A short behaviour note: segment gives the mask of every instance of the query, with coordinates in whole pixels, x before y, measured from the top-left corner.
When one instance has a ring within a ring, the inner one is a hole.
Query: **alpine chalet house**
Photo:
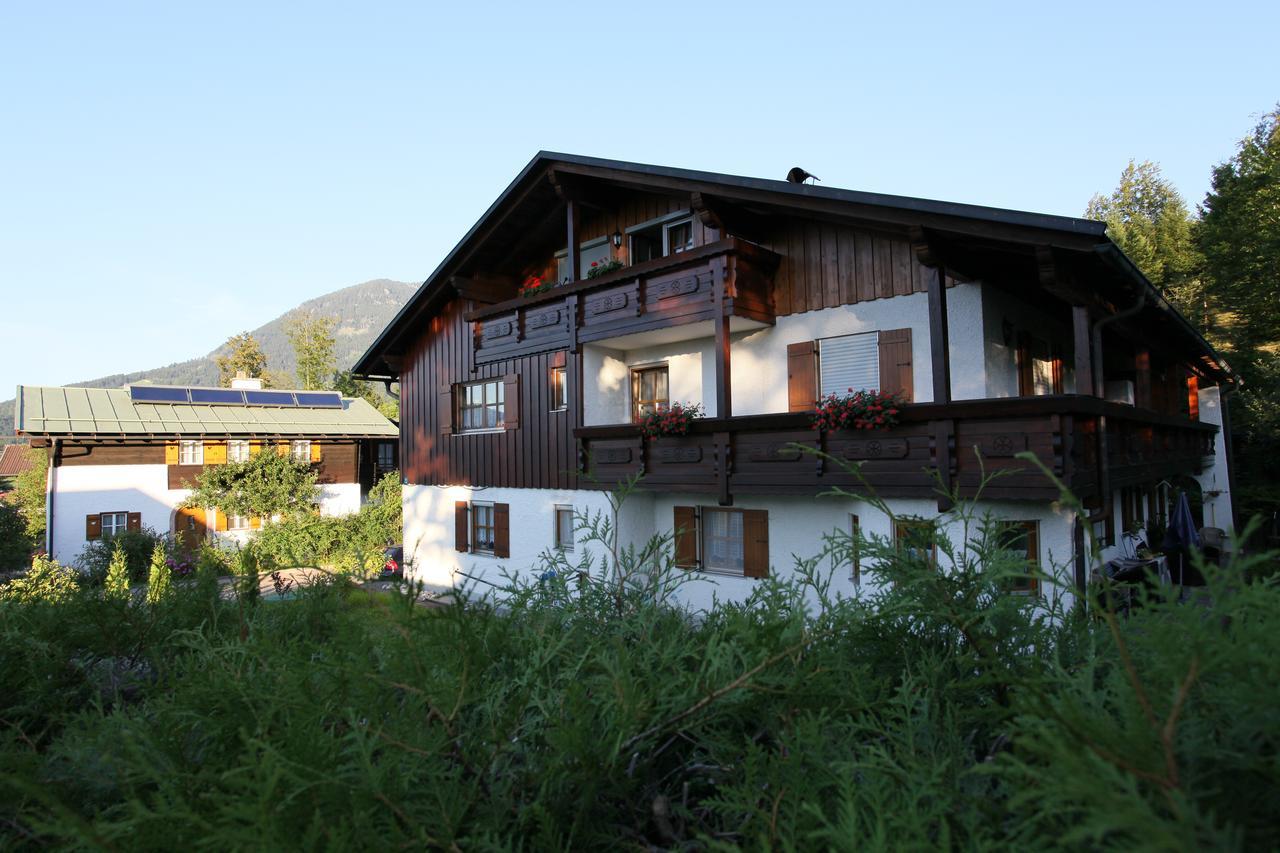
[[[381,475],[397,469],[397,427],[364,400],[345,398],[334,392],[262,389],[260,380],[234,380],[231,389],[136,385],[123,389],[17,386],[16,428],[35,445],[49,448],[46,549],[58,562],[73,563],[87,542],[125,530],[151,529],[171,533],[191,548],[206,540],[242,540],[261,523],[259,519],[231,517],[212,508],[180,508],[196,476],[208,466],[244,460],[261,451],[287,454],[314,467],[321,488],[321,514],[338,515],[358,511],[364,496]]]
[[[1122,531],[1159,521],[1173,488],[1201,492],[1205,526],[1232,526],[1222,401],[1234,381],[1228,367],[1107,237],[1100,222],[543,152],[533,159],[441,263],[355,366],[358,376],[401,383],[405,541],[422,580],[441,588],[508,567],[532,570],[545,548],[576,549],[572,515],[607,508],[604,492],[637,472],[644,476],[619,520],[625,539],[675,532],[676,563],[696,574],[680,593],[693,607],[746,594],[761,576],[792,571],[794,557],[820,552],[823,532],[856,527],[907,542],[914,526],[950,523],[934,481],[972,497],[984,470],[1004,473],[982,491],[982,506],[1008,523],[1030,559],[1062,569],[1066,589],[1088,576],[1085,525],[1113,544]],[[889,428],[854,431],[814,429],[815,402],[850,389],[898,393],[906,402]],[[855,464],[900,519],[895,524],[863,502],[817,496],[834,486],[860,487],[840,466],[794,448],[795,443]],[[638,422],[677,403],[703,408],[685,436],[644,437]],[[1088,515],[1079,518],[1058,507],[1056,485],[1016,454],[1031,452],[1084,499]],[[874,566],[854,565],[835,580],[837,591],[875,582]]]

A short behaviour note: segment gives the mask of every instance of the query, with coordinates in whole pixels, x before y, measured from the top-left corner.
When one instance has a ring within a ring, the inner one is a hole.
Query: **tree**
[[[25,566],[30,558],[32,549],[32,543],[25,530],[25,523],[18,507],[0,498],[0,571],[8,571]]]
[[[285,323],[286,334],[295,352],[298,387],[304,390],[325,390],[330,383],[336,367],[334,331],[337,325],[337,317],[324,317],[298,312]]]
[[[30,467],[15,478],[13,491],[15,503],[24,521],[26,537],[37,544],[44,541],[46,518],[46,497],[47,453],[46,449],[27,446],[25,451],[31,463]]]
[[[1206,286],[1210,300],[1220,307],[1216,342],[1245,382],[1235,405],[1231,406],[1238,496],[1242,517],[1258,513],[1271,517],[1280,510],[1280,104],[1241,141],[1234,157],[1213,169],[1211,188],[1200,207],[1201,220],[1196,230],[1197,245],[1204,258]]]
[[[267,365],[267,358],[259,343],[248,331],[230,337],[224,345],[225,355],[216,356],[215,361],[219,370],[219,386],[228,387],[240,371],[249,377],[264,377]]]
[[[399,404],[397,400],[389,398],[378,392],[373,384],[365,381],[355,379],[350,370],[345,371],[335,371],[332,380],[332,389],[341,393],[345,397],[356,398],[365,400],[387,418],[394,420],[399,420]]]
[[[208,466],[197,476],[195,488],[182,505],[190,507],[213,507],[228,515],[263,518],[312,511],[318,503],[319,495],[317,476],[308,463],[297,461],[277,450],[286,449],[267,446],[246,461]]]
[[[1108,196],[1094,195],[1086,207],[1085,216],[1106,222],[1110,238],[1129,256],[1155,286],[1161,289],[1185,315],[1203,321],[1205,313],[1203,287],[1198,274],[1200,261],[1192,234],[1193,220],[1186,204],[1172,184],[1162,177],[1159,166],[1147,160],[1138,164],[1131,159],[1122,173],[1117,188]]]

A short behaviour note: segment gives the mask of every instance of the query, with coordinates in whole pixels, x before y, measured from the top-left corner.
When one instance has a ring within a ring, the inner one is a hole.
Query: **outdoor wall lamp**
[[[623,240],[623,235],[619,230],[615,230],[612,235],[612,244],[614,248],[620,248]]]

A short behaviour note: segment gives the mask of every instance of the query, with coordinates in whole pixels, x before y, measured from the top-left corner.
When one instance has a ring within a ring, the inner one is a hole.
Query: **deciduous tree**
[[[259,343],[248,331],[230,337],[223,348],[224,354],[214,357],[219,370],[219,383],[221,387],[229,387],[232,379],[241,372],[250,377],[264,377],[266,372],[267,358]]]
[[[312,315],[298,312],[286,322],[285,331],[296,355],[296,374],[299,388],[306,390],[326,390],[332,379],[336,366],[334,331],[337,325],[337,318]]]

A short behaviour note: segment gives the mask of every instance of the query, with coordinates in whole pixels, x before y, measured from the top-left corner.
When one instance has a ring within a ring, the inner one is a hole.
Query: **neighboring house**
[[[12,488],[17,477],[32,468],[32,462],[27,445],[11,444],[0,448],[0,493],[5,492]]]
[[[1205,524],[1229,528],[1232,510],[1221,404],[1234,379],[1227,365],[1110,241],[1101,222],[540,152],[491,206],[356,364],[358,376],[401,382],[405,541],[425,582],[445,587],[500,566],[533,567],[544,548],[575,549],[572,515],[606,508],[605,491],[632,474],[645,475],[619,520],[624,542],[674,531],[676,562],[696,572],[680,594],[695,606],[748,594],[756,578],[792,569],[793,557],[818,553],[824,533],[857,527],[909,543],[919,525],[951,524],[933,479],[972,497],[984,472],[1001,474],[982,491],[982,507],[1007,522],[1019,546],[1042,565],[1064,566],[1068,588],[1087,577],[1086,524],[1108,543],[1131,526],[1157,524],[1173,488],[1203,492]],[[818,433],[810,425],[816,399],[850,388],[898,391],[909,400],[896,427],[878,432]],[[834,486],[859,487],[835,464],[795,450],[794,442],[858,464],[870,484],[905,520],[895,525],[864,502],[817,497]],[[707,414],[686,437],[643,440],[635,422],[644,413],[677,401],[699,403]],[[1085,501],[1087,519],[1061,509],[1055,484],[1016,454],[1031,452]],[[874,582],[874,566],[856,566],[836,579],[835,591]],[[552,290],[521,296],[521,284],[558,283]]]
[[[196,476],[208,466],[243,460],[261,451],[289,454],[314,466],[321,489],[320,511],[331,516],[355,512],[379,475],[396,469],[396,426],[364,400],[343,398],[338,393],[263,389],[256,380],[238,380],[233,388],[182,388],[138,385],[123,389],[18,386],[16,428],[36,445],[49,448],[47,547],[58,561],[73,563],[87,542],[120,531],[146,527],[180,536],[190,546],[211,538],[242,539],[261,522],[257,519],[230,517],[211,508],[180,508]]]

